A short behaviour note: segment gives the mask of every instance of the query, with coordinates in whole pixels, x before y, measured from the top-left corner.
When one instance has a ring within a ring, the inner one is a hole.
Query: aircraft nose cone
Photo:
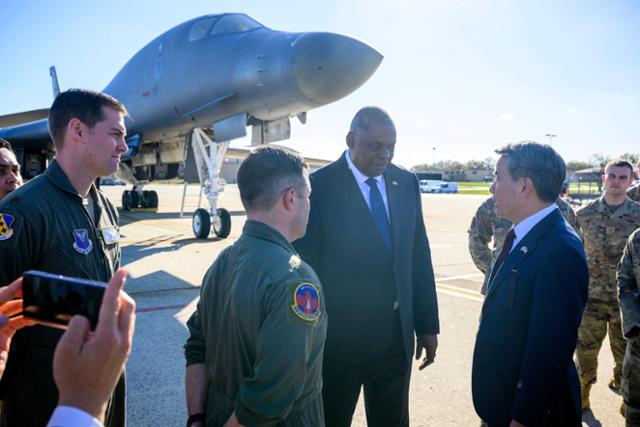
[[[298,88],[305,98],[318,105],[323,105],[339,99],[354,91],[370,78],[382,61],[383,57],[380,53],[366,44],[346,36],[328,33],[306,33],[295,41],[293,47],[293,74]]]

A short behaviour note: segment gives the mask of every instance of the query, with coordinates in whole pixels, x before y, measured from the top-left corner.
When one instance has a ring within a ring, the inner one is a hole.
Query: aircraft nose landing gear
[[[207,209],[199,208],[194,213],[192,221],[192,228],[196,238],[205,239],[209,236],[212,227],[215,235],[219,238],[226,238],[230,234],[231,228],[231,220],[229,212],[223,208],[217,208],[215,214],[211,215]]]
[[[200,195],[205,194],[209,205],[209,209],[199,208],[194,212],[192,219],[192,230],[197,239],[207,239],[212,229],[216,237],[223,239],[229,236],[231,229],[231,218],[229,213],[226,209],[217,207],[218,193],[223,190],[224,182],[219,179],[220,169],[229,144],[229,141],[215,142],[201,128],[195,128],[191,135],[191,140],[200,186]],[[187,187],[185,183],[181,213],[184,209],[184,201]]]

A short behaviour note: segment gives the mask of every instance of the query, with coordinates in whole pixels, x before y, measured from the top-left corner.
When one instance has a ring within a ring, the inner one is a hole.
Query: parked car
[[[127,184],[123,181],[116,178],[108,177],[103,177],[101,178],[100,179],[100,185],[106,185],[104,186],[115,185],[125,185]]]
[[[419,183],[420,191],[423,193],[458,193],[458,185],[454,182],[447,182],[435,180],[420,180]]]

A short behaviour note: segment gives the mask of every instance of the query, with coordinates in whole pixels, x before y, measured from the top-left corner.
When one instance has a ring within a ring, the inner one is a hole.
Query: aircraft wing
[[[49,108],[44,108],[46,109],[41,109],[17,113],[0,116],[0,128],[22,124],[29,122],[40,120],[48,116]]]
[[[0,137],[9,140],[15,148],[24,147],[46,146],[51,141],[48,129],[48,122],[47,118],[12,126],[0,128]]]

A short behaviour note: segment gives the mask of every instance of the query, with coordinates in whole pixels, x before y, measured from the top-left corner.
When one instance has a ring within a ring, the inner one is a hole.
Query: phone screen
[[[23,315],[44,324],[49,324],[53,326],[66,326],[74,315],[83,315],[89,319],[91,330],[95,329],[106,284],[99,282],[50,274],[31,270],[24,273],[23,278]]]

